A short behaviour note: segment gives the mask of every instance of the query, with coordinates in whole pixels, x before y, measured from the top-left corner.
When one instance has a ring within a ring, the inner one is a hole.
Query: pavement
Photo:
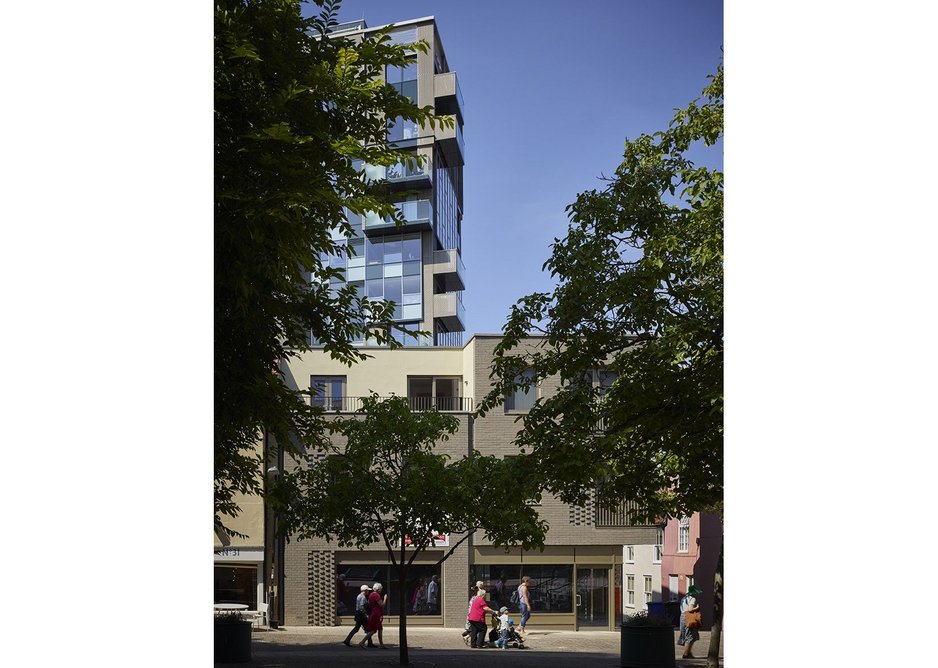
[[[527,649],[512,648],[506,651],[495,648],[473,649],[466,646],[461,638],[461,628],[408,627],[407,634],[410,665],[416,668],[480,666],[523,668],[542,668],[546,666],[562,668],[620,668],[620,635],[618,631],[577,631],[539,630],[533,625],[528,630],[526,641]],[[361,631],[353,638],[351,648],[341,644],[351,627],[304,627],[255,630],[252,637],[253,657],[251,662],[237,664],[215,663],[216,666],[253,666],[267,668],[289,668],[377,666],[400,666],[399,629],[395,626],[385,626],[384,639],[388,649],[360,649],[355,644],[364,637]],[[709,646],[709,632],[700,631],[701,638],[694,646],[695,659],[680,659],[684,648],[676,645],[677,634],[675,630],[675,665],[679,668],[704,667]]]

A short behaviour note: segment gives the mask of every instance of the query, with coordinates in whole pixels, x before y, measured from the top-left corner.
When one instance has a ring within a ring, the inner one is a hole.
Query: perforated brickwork
[[[315,550],[308,553],[308,624],[315,626],[337,626],[335,607],[335,575],[336,571],[333,551]]]

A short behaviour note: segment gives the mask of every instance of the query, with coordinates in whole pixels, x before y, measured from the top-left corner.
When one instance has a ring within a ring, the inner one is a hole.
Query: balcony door
[[[412,376],[408,378],[408,397],[410,405],[413,410],[427,410],[433,408],[442,411],[454,411],[461,410],[460,392],[461,386],[461,377]]]

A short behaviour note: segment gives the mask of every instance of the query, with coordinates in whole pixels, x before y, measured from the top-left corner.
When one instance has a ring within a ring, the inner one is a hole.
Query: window
[[[471,569],[469,586],[477,580],[485,581],[490,607],[497,609],[503,605],[515,612],[520,611],[520,605],[510,602],[511,593],[518,588],[522,576],[529,576],[528,588],[532,606],[532,612],[551,612],[570,613],[574,612],[573,582],[573,565],[480,565],[476,564]]]
[[[626,577],[627,583],[627,607],[635,607],[635,579],[634,575],[630,574]]]
[[[516,382],[526,381],[532,383],[526,387],[520,387],[514,390],[511,395],[506,396],[505,401],[505,406],[507,411],[527,411],[531,409],[535,402],[537,391],[536,384],[533,383],[535,374],[533,369],[528,369],[522,374],[516,377]]]
[[[648,575],[644,575],[644,598],[646,610],[648,603],[652,602],[652,595],[653,597],[652,588],[653,587],[652,580],[652,576]]]
[[[626,548],[626,563],[634,563],[634,546],[629,544]]]
[[[236,603],[248,605],[249,609],[257,610],[257,586],[258,572],[256,566],[239,566],[215,565],[214,570],[214,603]]]
[[[363,584],[371,586],[376,582],[381,582],[384,588],[383,593],[388,594],[389,603],[385,615],[398,615],[400,610],[399,597],[400,587],[396,568],[386,563],[364,564],[340,564],[336,565],[336,608],[337,614],[350,616],[354,614],[356,599]],[[419,587],[423,594],[422,601],[426,601],[426,586],[434,575],[441,577],[441,570],[439,566],[413,564],[408,567],[408,577],[404,585],[409,614],[435,614],[425,605],[416,607],[418,612],[414,613],[414,592]],[[442,596],[443,586],[441,581],[439,592]]]
[[[659,528],[656,533],[656,543],[654,546],[653,559],[653,563],[661,563],[662,559],[663,551],[663,530]]]
[[[679,600],[678,585],[678,576],[675,574],[669,574],[669,602],[675,602]]]
[[[678,544],[678,552],[685,553],[689,551],[689,517],[684,516],[679,521]]]
[[[311,404],[315,407],[319,407],[329,410],[342,410],[342,401],[345,394],[346,380],[346,376],[312,376],[311,381],[310,388],[313,393]]]
[[[408,397],[410,405],[413,410],[426,410],[433,408],[443,411],[457,411],[462,409],[460,394],[462,382],[462,377],[408,376]]]

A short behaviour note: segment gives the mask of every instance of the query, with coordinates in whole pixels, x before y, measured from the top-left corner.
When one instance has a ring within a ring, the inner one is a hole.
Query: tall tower
[[[411,63],[404,67],[386,66],[385,80],[421,107],[433,105],[438,115],[453,115],[456,121],[453,129],[425,129],[406,119],[388,119],[387,142],[426,158],[425,164],[416,167],[406,162],[389,167],[358,164],[368,179],[386,179],[392,191],[400,194],[396,205],[407,222],[402,228],[373,214],[358,215],[345,211],[356,235],[347,241],[355,256],[330,259],[334,266],[345,269],[345,280],[369,298],[382,298],[396,302],[394,321],[411,330],[433,332],[431,337],[419,340],[396,333],[395,337],[406,346],[461,346],[465,323],[462,292],[465,288],[465,270],[461,256],[461,231],[463,211],[463,171],[465,152],[462,129],[464,104],[455,72],[450,71],[433,16],[396,23],[391,34],[393,42],[407,44],[422,40],[432,47],[426,54],[414,50]],[[374,32],[385,26],[368,28],[363,20],[337,25],[333,33],[353,38]],[[332,287],[341,289],[343,280]]]

